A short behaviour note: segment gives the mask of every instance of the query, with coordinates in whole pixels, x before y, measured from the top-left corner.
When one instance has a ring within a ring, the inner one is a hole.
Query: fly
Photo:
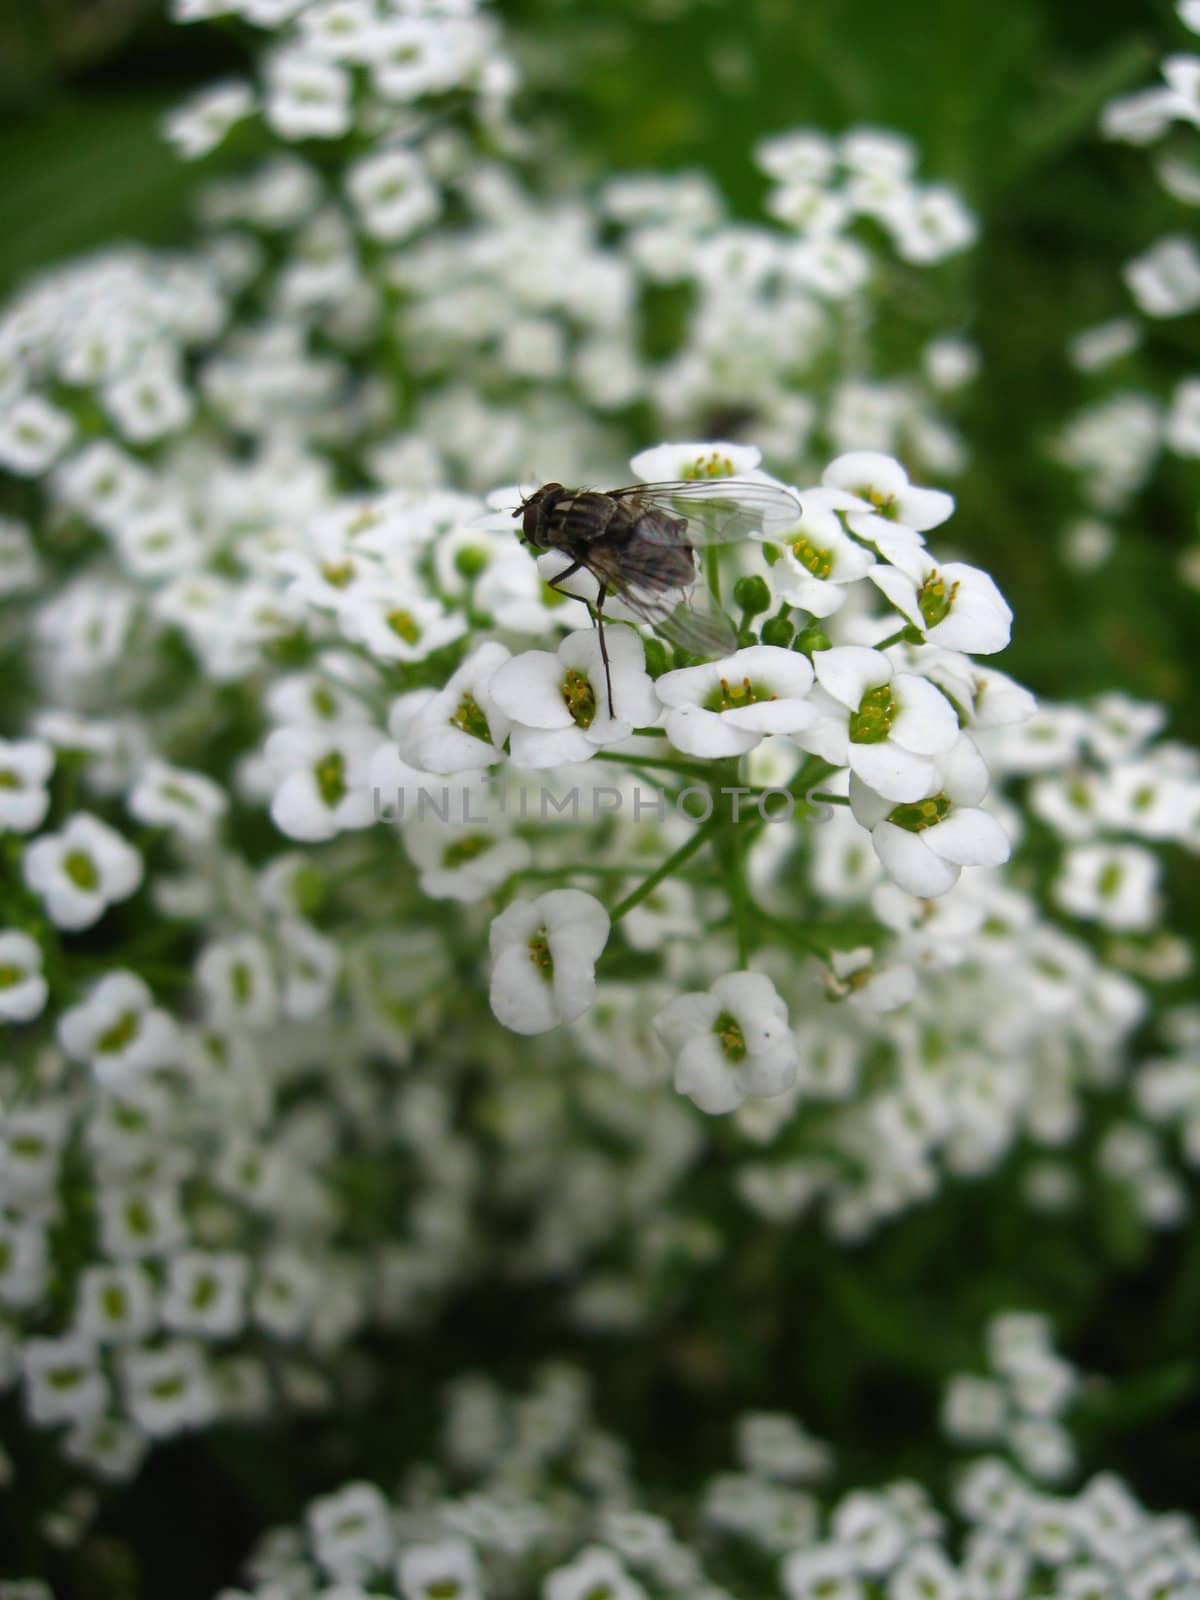
[[[522,538],[537,551],[560,551],[567,564],[547,583],[551,590],[571,594],[561,586],[580,571],[587,571],[597,583],[597,597],[589,606],[597,627],[606,680],[609,716],[614,716],[610,666],[604,635],[604,604],[611,594],[668,641],[700,657],[726,654],[736,647],[737,633],[699,578],[696,548],[741,541],[756,534],[771,538],[795,527],[803,512],[798,498],[783,485],[729,478],[634,485],[609,491],[569,489],[558,483],[546,483],[526,498],[512,515],[522,520]]]

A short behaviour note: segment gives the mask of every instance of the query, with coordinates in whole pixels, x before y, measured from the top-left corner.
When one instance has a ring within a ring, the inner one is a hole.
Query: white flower
[[[347,178],[347,190],[367,233],[375,238],[391,242],[406,238],[436,218],[441,208],[440,198],[421,159],[408,148],[378,151],[350,166]]]
[[[658,713],[658,700],[644,665],[644,646],[638,633],[623,627],[609,627],[605,636],[611,671],[614,716],[609,715],[608,692],[598,631],[576,632],[563,640],[556,653],[527,651],[502,664],[488,685],[493,699],[511,723],[510,752],[515,766],[539,769],[588,760],[601,747],[628,739],[635,726],[652,725]]]
[[[836,766],[848,766],[863,784],[894,801],[911,802],[933,792],[939,775],[932,758],[951,749],[959,738],[958,721],[951,703],[926,678],[910,673],[896,673],[886,654],[853,644],[815,653],[812,664],[819,684],[809,703],[821,719],[793,735],[796,744]]]
[[[287,50],[268,60],[266,71],[267,96],[264,111],[267,122],[283,139],[338,138],[349,130],[352,121],[351,80],[343,67],[294,50]]]
[[[809,489],[801,492],[803,512],[794,530],[775,538],[783,559],[772,569],[771,582],[779,598],[818,617],[830,616],[844,604],[848,593],[846,586],[870,574],[876,563],[874,553],[847,535],[835,509],[846,500],[843,494],[822,489]]]
[[[853,1552],[837,1544],[825,1544],[794,1550],[785,1559],[781,1574],[782,1586],[789,1600],[860,1600],[864,1592],[854,1567]]]
[[[736,1109],[750,1096],[769,1097],[784,1093],[796,1083],[799,1067],[797,1042],[788,1025],[787,1007],[768,978],[758,973],[738,972],[719,978],[709,991],[684,994],[668,1004],[653,1020],[656,1031],[675,1059],[674,1087],[707,1113],[720,1115]]]
[[[177,1333],[191,1333],[213,1337],[227,1337],[241,1331],[246,1319],[246,1293],[249,1270],[248,1258],[231,1252],[186,1251],[170,1259],[161,1305],[163,1325]]]
[[[276,1020],[278,1013],[277,987],[268,952],[260,940],[249,934],[212,942],[202,951],[196,963],[196,980],[204,996],[206,1015],[213,1026],[223,1030],[239,1026],[268,1027]]]
[[[888,557],[897,545],[896,529],[919,535],[945,522],[954,510],[954,499],[944,492],[912,486],[902,465],[889,455],[871,451],[853,451],[840,456],[827,466],[821,478],[825,485],[854,497],[861,504],[847,509],[846,522],[852,533],[878,546]],[[901,541],[900,547],[911,547],[912,538]]]
[[[193,397],[182,377],[178,358],[173,352],[151,351],[137,361],[135,365],[104,386],[101,397],[104,408],[126,440],[136,444],[153,442],[180,428],[190,419],[194,405]]]
[[[205,1357],[197,1345],[176,1339],[156,1349],[131,1348],[122,1352],[120,1365],[125,1404],[131,1418],[151,1437],[165,1437],[191,1427],[200,1427],[212,1421],[216,1413],[216,1399]]]
[[[99,1366],[98,1353],[91,1341],[79,1335],[69,1333],[60,1337],[28,1339],[22,1352],[27,1406],[31,1418],[38,1426],[54,1426],[64,1422],[77,1422],[100,1415],[108,1404],[108,1384]]]
[[[936,1545],[921,1545],[911,1550],[889,1578],[887,1586],[887,1600],[961,1600],[962,1590],[956,1571],[942,1551]]]
[[[756,447],[719,442],[664,444],[643,451],[631,459],[631,468],[636,477],[646,482],[690,481],[745,476],[757,468],[762,454]]]
[[[43,571],[27,526],[12,518],[0,516],[0,598],[28,591],[36,587]]]
[[[1125,267],[1124,278],[1140,309],[1149,316],[1164,318],[1187,314],[1200,307],[1200,251],[1189,237],[1178,235],[1165,237]]]
[[[356,1581],[384,1567],[394,1558],[394,1541],[388,1504],[378,1487],[365,1482],[355,1482],[316,1500],[308,1507],[307,1520],[317,1562],[325,1572],[340,1581]]]
[[[380,742],[379,736],[369,728],[353,725],[334,730],[314,727],[284,727],[268,736],[265,751],[267,760],[277,775],[277,784],[270,808],[272,820],[283,834],[305,842],[321,842],[335,837],[340,832],[368,827],[375,819],[369,779],[371,758]]]
[[[39,836],[26,850],[23,866],[24,881],[42,900],[55,925],[73,931],[89,927],[101,917],[109,905],[132,896],[143,879],[142,857],[117,833],[88,812],[74,814],[59,833]]]
[[[503,759],[503,748],[511,724],[491,694],[491,679],[511,655],[502,644],[489,641],[478,647],[455,672],[444,687],[414,717],[401,753],[419,769],[436,773],[455,773],[490,766]]]
[[[449,1539],[436,1543],[412,1545],[401,1552],[397,1567],[397,1581],[403,1600],[438,1600],[441,1596],[449,1600],[481,1600],[482,1593],[477,1562],[473,1548],[465,1539]]]
[[[129,811],[138,820],[148,825],[172,829],[183,838],[196,843],[204,843],[211,839],[217,823],[228,807],[228,800],[223,788],[203,774],[172,766],[156,758],[148,763],[127,800]]]
[[[517,899],[491,923],[490,946],[493,963],[490,991],[491,1009],[502,1024],[518,1034],[537,1034],[579,1018],[591,1007],[595,994],[594,964],[606,944],[610,927],[608,913],[595,897],[574,889],[553,890],[533,900]]]
[[[906,193],[880,214],[890,229],[899,254],[906,260],[922,264],[937,262],[969,246],[978,234],[978,223],[956,192],[945,186],[932,185]]]
[[[40,475],[62,454],[74,432],[74,426],[69,417],[38,395],[26,395],[0,414],[0,466],[20,476],[32,477]]]
[[[611,1550],[598,1546],[588,1546],[569,1565],[555,1569],[547,1574],[542,1586],[542,1600],[593,1600],[598,1593],[607,1600],[647,1600],[642,1586],[628,1575],[619,1559]]]
[[[40,740],[22,740],[12,741],[0,739],[0,832],[28,833],[39,827],[49,807],[50,797],[46,782],[54,765],[54,753],[50,746]]]
[[[92,989],[84,1002],[66,1011],[58,1021],[58,1037],[63,1049],[74,1058],[89,1065],[100,1083],[110,1087],[123,1085],[141,1074],[172,1063],[178,1048],[177,1028],[168,1013],[154,1006],[152,993],[142,979],[127,970],[108,973]]]
[[[383,660],[418,661],[463,635],[467,627],[467,618],[460,613],[448,613],[439,605],[414,592],[411,586],[388,587],[372,581],[355,588],[338,609],[338,625],[347,638],[360,643],[374,656]]]
[[[978,568],[959,562],[936,564],[923,549],[895,553],[889,565],[878,565],[869,573],[873,582],[930,644],[970,654],[991,654],[1006,648],[1011,636],[1012,612],[991,577]]]
[[[406,851],[419,871],[419,890],[431,899],[450,899],[465,903],[477,903],[502,885],[508,878],[528,866],[533,856],[528,842],[512,834],[502,825],[490,821],[438,822],[432,820],[406,823],[402,831]]]
[[[308,923],[294,917],[287,917],[279,924],[278,935],[283,967],[282,1007],[285,1015],[293,1020],[304,1020],[321,1015],[328,1007],[336,987],[342,964],[341,950],[334,941],[322,935]]]
[[[44,1297],[47,1279],[48,1260],[45,1230],[42,1223],[31,1220],[10,1220],[0,1215],[0,1304],[11,1308],[32,1307],[38,1305]]]
[[[757,645],[742,649],[723,660],[670,672],[657,679],[654,692],[668,710],[664,729],[671,744],[685,753],[714,759],[743,754],[755,748],[768,734],[795,734],[815,723],[817,712],[807,698],[813,682],[813,668],[805,655],[775,646]]]
[[[41,1013],[48,997],[48,986],[42,971],[43,957],[41,948],[33,938],[18,930],[0,930],[0,1022],[28,1022]]]
[[[961,735],[951,750],[932,759],[937,778],[931,790],[914,801],[898,804],[870,789],[855,773],[850,779],[851,810],[862,826],[869,829],[876,854],[892,879],[911,894],[929,899],[947,892],[958,881],[963,865],[998,866],[1009,858],[1011,843],[997,819],[978,808],[988,788],[988,769],[970,737]]]
[[[107,1253],[120,1259],[140,1259],[168,1254],[180,1246],[187,1233],[175,1187],[160,1184],[154,1187],[102,1188],[97,1195],[102,1246]]]
[[[1052,888],[1055,901],[1072,915],[1099,922],[1106,927],[1130,932],[1152,928],[1159,914],[1159,862],[1155,855],[1141,846],[1098,844],[1069,849],[1064,856],[1062,873]]]
[[[221,143],[232,126],[255,110],[255,97],[251,86],[243,80],[228,80],[207,85],[169,113],[164,122],[164,132],[167,139],[185,160],[197,160],[208,154]]]
[[[147,1273],[139,1264],[131,1263],[106,1263],[85,1268],[79,1279],[75,1315],[76,1330],[98,1343],[115,1343],[141,1340],[153,1333],[157,1318],[154,1288]]]

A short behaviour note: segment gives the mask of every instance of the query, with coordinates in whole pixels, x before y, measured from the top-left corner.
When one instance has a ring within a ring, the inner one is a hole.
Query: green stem
[[[612,923],[616,924],[631,910],[652,894],[659,884],[674,875],[680,866],[699,850],[715,832],[729,820],[722,812],[714,812],[695,832],[687,841],[669,856],[632,891],[613,908],[610,914]]]

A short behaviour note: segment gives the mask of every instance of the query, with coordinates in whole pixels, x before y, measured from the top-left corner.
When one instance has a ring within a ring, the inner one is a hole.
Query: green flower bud
[[[736,605],[749,615],[758,614],[769,609],[772,602],[771,593],[764,579],[759,575],[740,577],[734,585],[733,595]]]

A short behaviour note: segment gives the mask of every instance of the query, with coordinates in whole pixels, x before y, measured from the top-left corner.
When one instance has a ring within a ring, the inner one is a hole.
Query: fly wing
[[[670,529],[670,519],[686,519],[686,542],[700,547],[738,542],[751,537],[778,538],[798,525],[802,515],[802,504],[794,493],[783,485],[736,478],[652,483],[609,491],[610,498],[623,502],[632,517],[642,508],[664,513],[664,522],[646,519],[639,526],[640,536],[650,543],[677,543],[679,535]]]
[[[662,638],[696,656],[725,655],[737,647],[736,628],[717,605],[687,553],[677,548],[671,562],[665,562],[662,544],[640,537],[631,540],[608,560],[604,551],[589,552],[588,568],[629,610],[649,624]],[[690,577],[680,577],[685,558],[692,568]]]

